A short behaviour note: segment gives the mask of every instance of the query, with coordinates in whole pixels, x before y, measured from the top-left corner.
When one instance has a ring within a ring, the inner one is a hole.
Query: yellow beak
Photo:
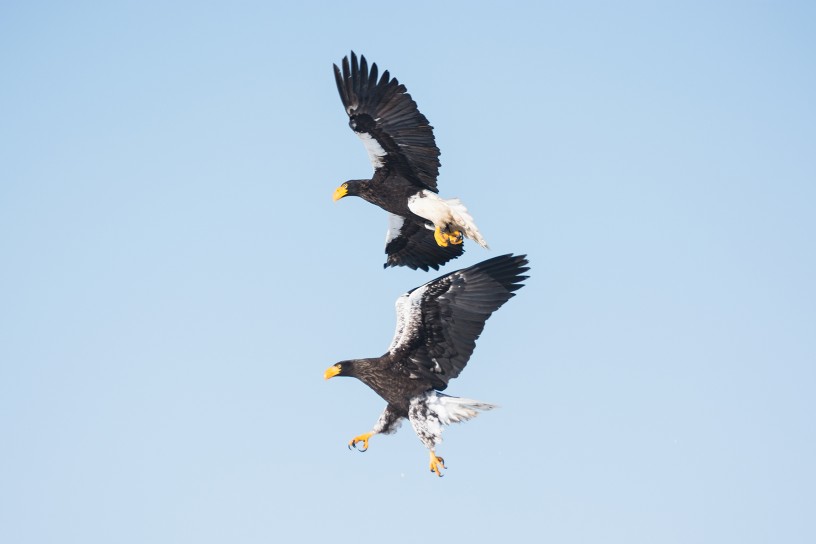
[[[336,201],[346,196],[348,192],[347,185],[347,183],[344,183],[335,190],[333,194],[333,201]]]
[[[339,365],[334,365],[330,367],[324,372],[324,379],[327,380],[339,374],[340,373],[340,369]]]

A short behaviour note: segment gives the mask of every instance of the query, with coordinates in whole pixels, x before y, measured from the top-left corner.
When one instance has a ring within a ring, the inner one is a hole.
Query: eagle
[[[388,350],[380,357],[339,361],[324,372],[325,380],[337,376],[355,377],[371,388],[388,403],[371,431],[356,436],[348,443],[349,449],[366,450],[373,435],[394,433],[406,418],[430,453],[430,471],[441,477],[445,461],[436,455],[435,448],[441,441],[442,426],[471,419],[480,412],[494,408],[493,404],[443,394],[450,380],[457,377],[465,367],[488,318],[520,289],[529,269],[526,255],[507,254],[487,260],[473,266],[446,274],[400,296],[396,302],[396,330]]]
[[[335,63],[334,72],[337,88],[351,128],[362,140],[374,170],[372,178],[348,180],[340,185],[333,193],[334,202],[346,196],[357,196],[389,212],[389,226],[386,236],[386,261],[383,267],[402,266],[428,271],[429,267],[434,269],[463,253],[463,238],[470,238],[483,247],[488,247],[467,209],[458,198],[444,199],[438,196],[437,182],[440,150],[436,145],[432,127],[403,85],[386,70],[379,77],[376,62],[369,65],[362,54],[359,61],[354,51],[342,60],[342,71]]]

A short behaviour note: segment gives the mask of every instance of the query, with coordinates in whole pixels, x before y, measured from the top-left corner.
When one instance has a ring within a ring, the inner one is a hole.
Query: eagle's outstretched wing
[[[427,272],[431,267],[435,270],[447,262],[460,256],[464,253],[464,244],[450,244],[446,246],[439,246],[434,239],[433,232],[417,222],[408,220],[395,214],[389,214],[389,229],[387,233],[385,251],[387,259],[383,267],[396,266],[406,266],[412,269],[421,269]]]
[[[406,372],[429,378],[437,390],[443,390],[449,381],[459,375],[466,365],[488,318],[523,286],[522,281],[528,277],[522,274],[530,269],[525,255],[515,256],[509,254],[490,259],[468,268],[449,273],[401,296],[396,302],[397,328],[388,352]]]
[[[370,69],[364,55],[359,62],[355,53],[351,52],[350,59],[346,56],[342,62],[342,70],[334,64],[335,81],[345,110],[349,117],[349,125],[362,140],[375,170],[386,165],[396,170],[406,179],[417,186],[437,192],[437,180],[440,164],[439,158],[440,152],[436,145],[432,127],[403,85],[385,70],[379,78],[377,64],[373,62]]]

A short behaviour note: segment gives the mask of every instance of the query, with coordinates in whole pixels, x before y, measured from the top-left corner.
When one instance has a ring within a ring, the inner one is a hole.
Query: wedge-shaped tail
[[[472,399],[451,396],[435,391],[429,391],[410,400],[409,419],[415,432],[428,449],[432,449],[443,440],[441,436],[444,425],[466,421],[475,417],[482,411],[491,410],[497,406]]]
[[[467,238],[472,239],[485,249],[489,246],[481,235],[472,217],[463,203],[458,198],[444,199],[432,192],[424,190],[408,198],[408,208],[415,214],[432,223],[437,230],[447,234],[456,232]]]

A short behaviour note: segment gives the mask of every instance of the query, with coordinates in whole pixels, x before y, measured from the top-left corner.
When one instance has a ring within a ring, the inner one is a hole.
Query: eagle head
[[[324,373],[324,379],[328,380],[329,379],[336,376],[354,376],[353,369],[353,361],[343,361],[335,364],[329,367]]]
[[[333,194],[333,200],[336,201],[347,196],[357,196],[359,193],[359,187],[362,180],[350,180],[345,182],[336,188]]]

